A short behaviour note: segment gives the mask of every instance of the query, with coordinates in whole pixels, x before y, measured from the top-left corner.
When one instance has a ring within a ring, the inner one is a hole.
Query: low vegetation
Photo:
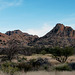
[[[72,71],[72,68],[67,64],[62,64],[57,66],[56,67],[55,65],[54,70],[61,71]]]
[[[63,48],[55,47],[54,49],[53,47],[51,54],[52,52],[53,57],[58,61],[62,63],[65,63],[69,56],[73,55],[74,53],[74,49],[71,47],[67,47]]]
[[[26,47],[21,44],[20,41],[16,40],[12,39],[14,40],[9,40],[8,43],[8,48],[1,49],[0,56],[1,54],[0,60],[1,58],[0,64],[1,68],[0,66],[0,70],[4,72],[9,73],[12,75],[15,73],[13,72],[20,71],[26,71],[24,72],[31,71],[45,70],[49,71],[53,70],[66,71],[64,70],[71,71],[72,69],[72,68],[67,62],[67,60],[70,56],[74,54],[74,49],[71,47],[59,48],[61,47],[49,48],[45,48],[44,46],[42,47]],[[25,56],[30,56],[31,58],[31,55],[35,54],[33,55],[37,54],[40,55],[41,53],[41,56],[37,58],[33,58],[29,59]],[[56,64],[51,63],[51,60],[58,61],[57,65],[59,66],[55,66]],[[60,64],[64,64],[62,63],[66,63],[68,64],[64,65],[58,65]],[[23,57],[19,57],[20,54],[22,56],[23,54]],[[49,54],[47,58],[46,54]],[[43,55],[44,57],[44,58],[42,57]],[[16,62],[13,61],[15,60]]]

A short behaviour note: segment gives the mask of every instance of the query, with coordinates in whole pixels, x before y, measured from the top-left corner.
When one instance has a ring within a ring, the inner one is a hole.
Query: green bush
[[[42,50],[40,54],[46,55],[44,54],[48,53],[44,50],[43,51]]]
[[[71,71],[72,70],[70,66],[67,64],[63,65],[62,65],[54,67],[55,70],[62,71]]]
[[[21,59],[16,60],[19,62],[21,62]]]
[[[59,48],[61,47],[56,47],[52,49],[52,53],[51,53],[55,58],[55,59],[61,63],[65,63],[69,56],[73,55],[74,53],[74,49],[71,47]]]

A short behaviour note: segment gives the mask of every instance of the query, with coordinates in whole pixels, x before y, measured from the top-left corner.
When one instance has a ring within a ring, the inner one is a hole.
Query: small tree
[[[8,58],[8,60],[10,60],[11,61],[16,53],[18,52],[20,45],[21,44],[19,40],[11,39],[13,40],[9,40],[8,43],[7,41],[8,47],[6,51],[6,54]]]
[[[68,47],[62,48],[56,47],[52,49],[52,54],[56,60],[62,63],[66,62],[66,60],[67,60],[69,56],[73,55],[74,51],[72,47]]]
[[[66,61],[68,57],[74,54],[74,49],[71,47],[65,47],[63,50],[63,56],[65,56],[65,60],[63,61]]]

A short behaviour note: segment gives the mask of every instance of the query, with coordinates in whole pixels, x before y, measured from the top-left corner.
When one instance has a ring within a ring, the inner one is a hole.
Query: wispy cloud
[[[38,35],[39,37],[43,36],[50,31],[53,27],[53,26],[47,24],[43,24],[45,25],[42,25],[42,27],[35,29],[29,29],[26,31],[30,34],[34,35]]]
[[[22,0],[0,0],[0,10],[2,10],[2,9],[14,6],[18,6],[22,4],[21,3],[24,1]]]

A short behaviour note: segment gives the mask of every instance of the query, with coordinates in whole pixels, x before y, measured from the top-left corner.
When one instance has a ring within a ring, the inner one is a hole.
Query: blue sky
[[[4,32],[11,30],[16,30],[18,29],[24,32],[27,32],[34,35],[42,36],[46,34],[48,32],[58,23],[63,23],[65,25],[71,26],[74,30],[75,28],[75,0],[0,0],[0,32],[6,33]]]

